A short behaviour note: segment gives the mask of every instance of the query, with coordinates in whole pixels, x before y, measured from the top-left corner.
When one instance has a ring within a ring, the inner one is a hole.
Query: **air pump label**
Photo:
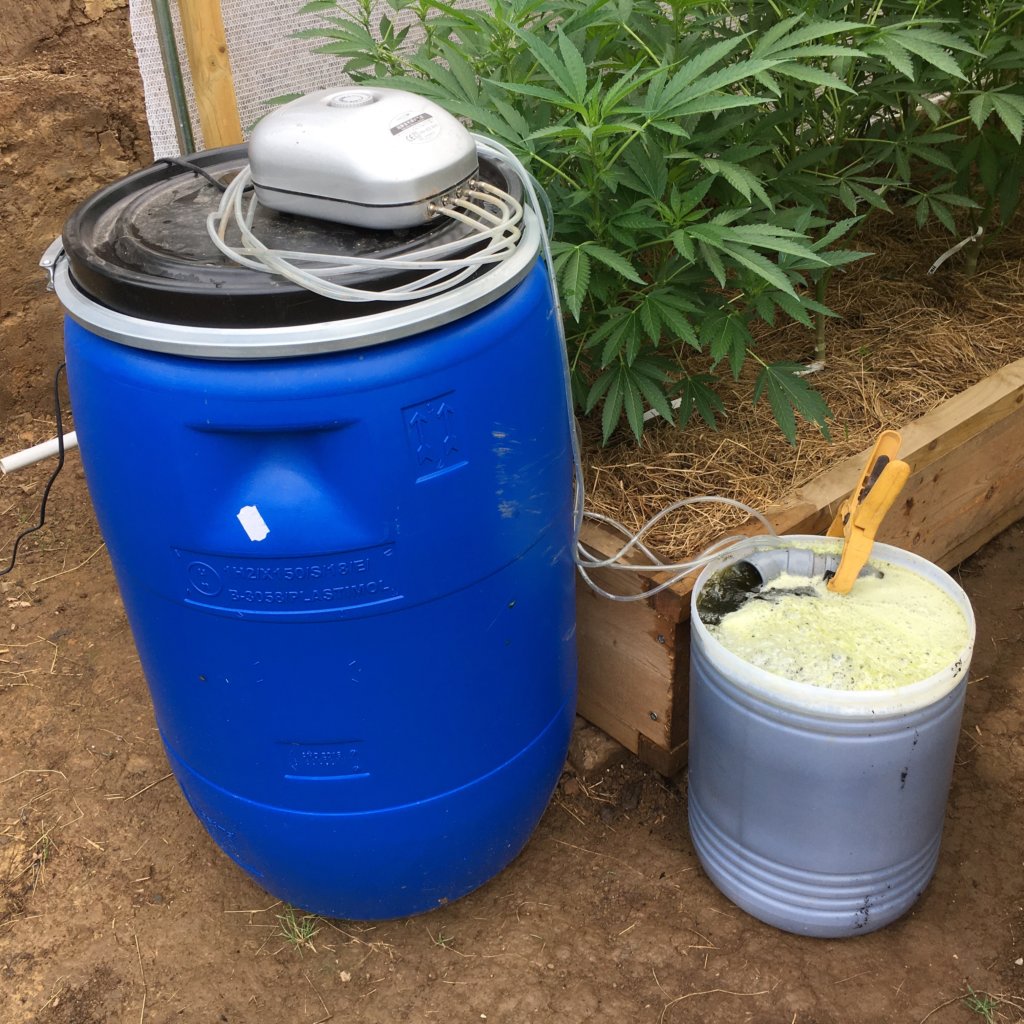
[[[244,613],[307,612],[315,613],[333,609],[347,609],[398,601],[402,596],[396,586],[391,547],[333,555],[262,559],[222,556],[183,551],[176,552],[185,568],[185,599],[188,603]]]
[[[424,112],[415,113],[406,112],[390,123],[390,131],[393,136],[403,136],[405,142],[418,143],[427,142],[437,137],[441,131],[441,125],[430,113]]]
[[[396,123],[392,124],[390,130],[392,135],[398,135],[425,121],[432,120],[432,115],[425,112],[410,116],[405,116]]]

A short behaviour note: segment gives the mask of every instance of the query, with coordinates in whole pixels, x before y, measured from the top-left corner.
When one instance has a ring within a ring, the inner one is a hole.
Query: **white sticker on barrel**
[[[252,541],[263,541],[270,531],[258,509],[255,505],[249,505],[241,508],[237,514],[237,518]]]

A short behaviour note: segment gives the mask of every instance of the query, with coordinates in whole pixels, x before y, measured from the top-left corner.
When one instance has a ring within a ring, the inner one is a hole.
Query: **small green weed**
[[[436,937],[431,934],[428,929],[428,932],[434,945],[444,949],[452,949],[454,946],[455,937],[447,934],[441,928],[438,932]]]
[[[1015,998],[984,992],[976,992],[971,985],[967,985],[968,994],[961,999],[962,1003],[969,1009],[979,1015],[986,1024],[995,1024],[999,1021],[1008,1019],[997,1008],[1002,1005],[1020,1011],[1024,1008],[1024,1004]]]
[[[306,948],[315,953],[316,949],[313,943],[313,938],[320,932],[320,920],[317,916],[306,914],[298,917],[294,908],[289,907],[284,914],[276,915],[279,925],[279,933],[289,945],[299,952]]]

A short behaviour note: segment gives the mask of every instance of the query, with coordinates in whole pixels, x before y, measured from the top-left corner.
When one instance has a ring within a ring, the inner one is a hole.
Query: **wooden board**
[[[243,139],[220,4],[219,0],[180,0],[179,11],[203,135],[204,146],[209,149],[241,143]]]
[[[949,570],[1024,514],[1024,360],[1019,360],[902,428],[901,458],[910,463],[912,476],[878,532],[878,540],[913,551]],[[579,712],[664,774],[672,774],[686,765],[689,641],[689,599],[695,575],[646,600],[627,604],[611,602],[594,594],[580,580],[577,591],[580,680]],[[868,451],[842,461],[797,490],[766,514],[779,533],[824,533],[839,506],[856,484],[868,456]],[[622,540],[609,530],[588,525],[582,539],[606,557],[618,549]],[[644,585],[641,578],[629,582],[635,592]]]

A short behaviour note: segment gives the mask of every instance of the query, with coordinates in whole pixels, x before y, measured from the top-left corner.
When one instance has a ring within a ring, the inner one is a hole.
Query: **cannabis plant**
[[[1024,172],[1024,3],[999,1],[963,4],[959,32],[969,40],[972,48],[961,79],[955,82],[943,107],[961,134],[946,146],[946,155],[956,171],[955,191],[972,199],[979,210],[970,221],[990,233],[990,228],[1004,229],[1019,208]],[[976,269],[980,247],[980,242],[967,248],[966,271],[971,274]],[[957,226],[935,210],[952,233]],[[919,223],[925,219],[919,212]]]
[[[488,10],[461,10],[439,0],[393,0],[382,15],[373,0],[362,0],[352,16],[332,0],[313,0],[302,11],[317,14],[323,25],[302,33],[345,61],[345,71],[356,80],[369,77],[428,96],[514,150],[543,184],[555,210],[554,264],[567,316],[574,394],[586,413],[599,410],[606,442],[624,419],[639,439],[649,409],[684,426],[695,414],[713,426],[724,407],[715,387],[724,371],[738,377],[753,362],[752,400],[767,399],[787,438],[795,439],[797,414],[826,429],[830,411],[794,361],[771,361],[758,353],[755,322],[794,319],[823,333],[825,281],[833,270],[865,255],[839,246],[869,211],[886,209],[887,193],[912,181],[912,164],[929,163],[956,173],[946,152],[948,116],[935,98],[951,75],[965,77],[957,58],[978,51],[918,3],[908,19],[891,13],[910,4],[804,3],[752,0],[737,4],[642,0],[489,0]],[[972,203],[949,184],[928,185],[928,211]]]

